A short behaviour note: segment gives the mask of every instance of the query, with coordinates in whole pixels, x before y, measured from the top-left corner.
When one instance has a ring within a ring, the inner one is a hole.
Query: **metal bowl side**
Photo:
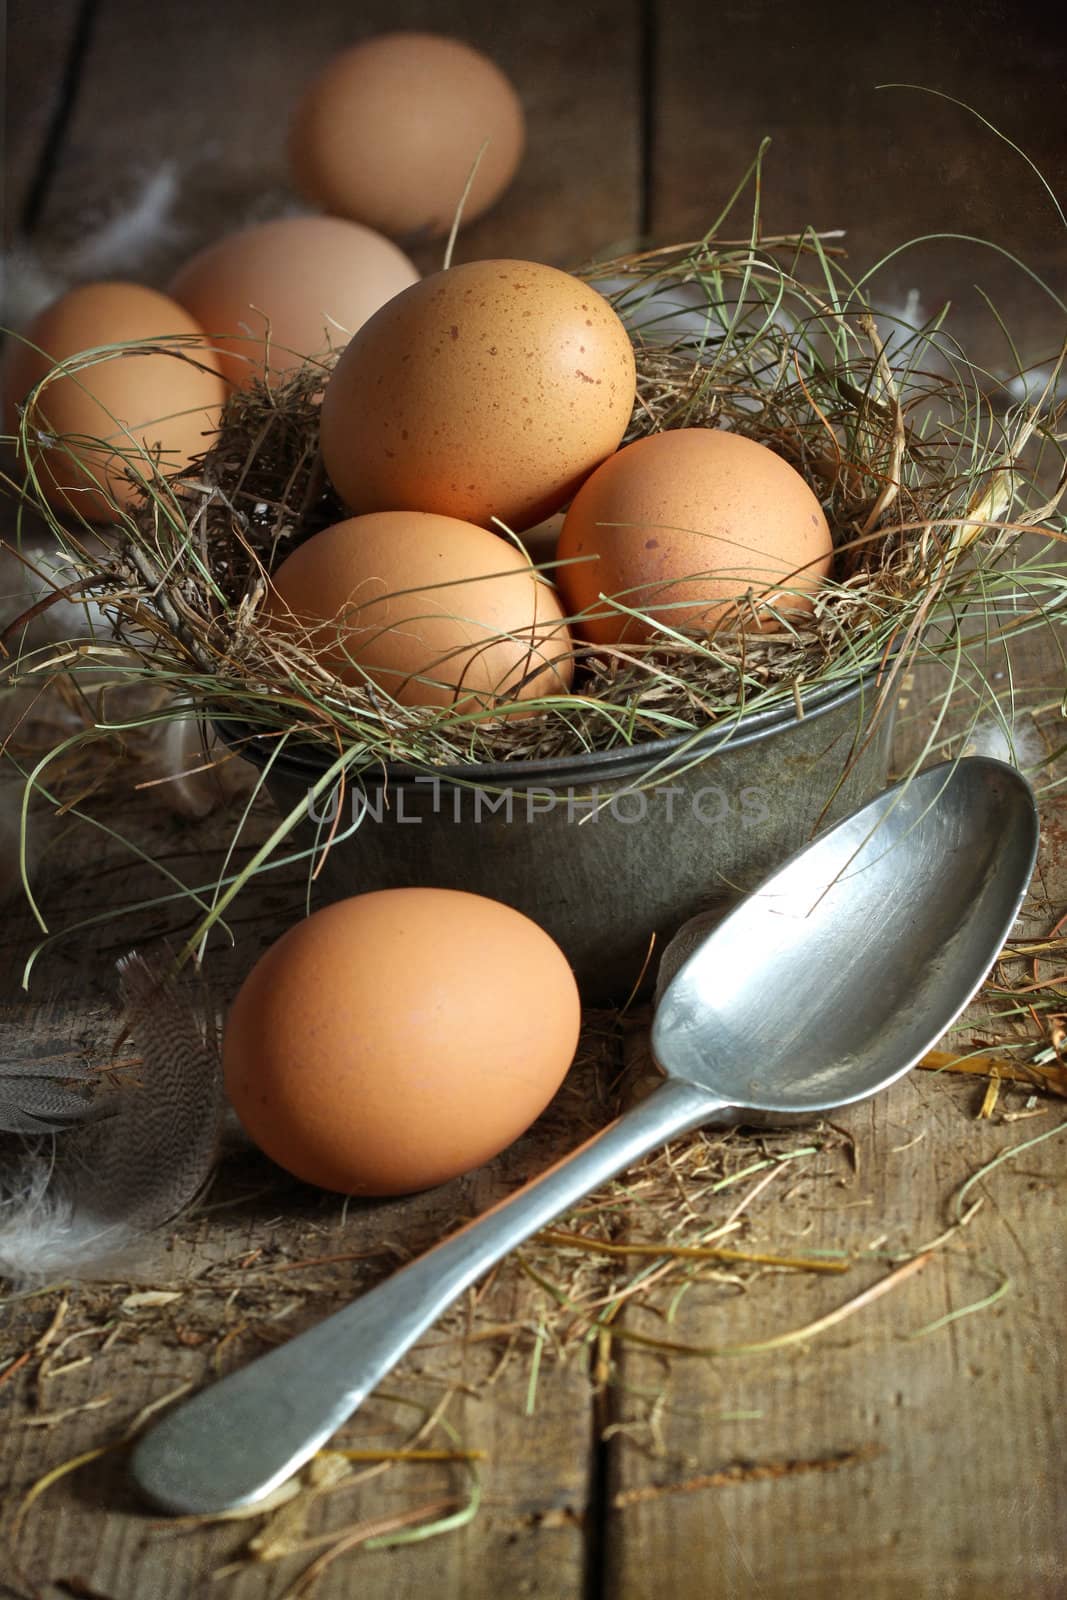
[[[625,1000],[642,972],[654,936],[659,949],[692,914],[712,908],[726,909],[825,825],[876,794],[887,781],[893,726],[892,707],[884,707],[872,727],[877,698],[873,674],[842,690],[811,697],[801,718],[792,705],[701,734],[555,762],[506,763],[418,772],[410,768],[370,767],[347,785],[339,829],[347,835],[330,847],[317,881],[325,900],[398,885],[458,888],[503,900],[532,917],[558,941],[572,963],[586,1002],[598,1004]],[[282,812],[296,808],[329,761],[315,753],[275,760],[264,782]],[[326,801],[296,832],[301,845],[321,842],[330,831],[331,809]]]

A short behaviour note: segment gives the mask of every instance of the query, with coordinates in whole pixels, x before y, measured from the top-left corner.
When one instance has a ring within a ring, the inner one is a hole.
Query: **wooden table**
[[[16,1521],[28,1490],[55,1466],[117,1440],[145,1405],[241,1363],[336,1306],[592,1130],[640,1068],[640,1029],[590,1015],[580,1067],[541,1126],[491,1167],[423,1197],[359,1207],[287,1182],[251,1152],[231,1154],[204,1210],[148,1242],[121,1279],[4,1302],[4,1359],[27,1359],[0,1372],[8,1493],[0,1593],[124,1600],[280,1600],[283,1595],[638,1597],[812,1597],[855,1590],[876,1600],[1049,1600],[1065,1591],[1063,1197],[1067,1139],[1026,1142],[1062,1122],[1062,1102],[1005,1085],[992,1115],[979,1117],[987,1086],[978,1078],[917,1072],[883,1097],[805,1135],[698,1137],[611,1196],[610,1239],[633,1244],[675,1226],[689,1238],[736,1215],[738,1250],[850,1264],[841,1275],[721,1260],[675,1262],[663,1293],[613,1302],[641,1260],[584,1255],[538,1240],[455,1309],[342,1435],[349,1448],[483,1451],[483,1460],[348,1462],[343,1486],[302,1502],[295,1542],[334,1530],[334,1538],[258,1563],[242,1555],[261,1522],[176,1525],[153,1519],[131,1497],[115,1450],[56,1480]],[[275,214],[288,200],[282,143],[285,109],[309,74],[342,42],[395,24],[447,27],[488,49],[512,75],[529,110],[530,149],[520,177],[498,208],[462,236],[461,256],[524,255],[564,265],[637,244],[696,236],[710,224],[766,132],[773,136],[764,191],[766,227],[846,226],[860,266],[919,233],[986,235],[1062,284],[1063,233],[1041,184],[1013,152],[956,105],[878,83],[925,83],[977,106],[1064,188],[1060,94],[1066,53],[1033,12],[994,0],[967,7],[667,3],[420,6],[408,0],[299,7],[268,0],[141,6],[130,0],[8,0],[6,236],[52,277],[92,272],[100,227],[138,196],[174,186],[167,230],[132,261],[113,249],[108,271],[159,283],[190,249],[241,220]],[[16,905],[3,920],[4,1044],[104,1063],[114,1043],[114,956],[161,933],[163,920],[129,917],[49,947],[25,997],[17,981],[34,929]],[[973,283],[995,299],[1028,361],[1053,355],[1062,334],[1043,296],[996,252],[941,241],[895,258],[883,275],[886,302],[955,303],[957,332],[993,373],[1010,359]],[[1045,839],[1030,925],[1048,931],[1064,903],[1066,812],[1047,759],[1062,745],[1063,642],[1050,628],[1013,646],[1011,666],[1022,703],[1050,706],[1040,734],[1024,708],[1014,721],[1022,757],[1043,784]],[[53,830],[41,870],[41,902],[57,926],[135,898],[151,877],[75,828]],[[191,877],[227,838],[225,818],[191,825],[131,797],[122,823],[157,856]],[[300,882],[282,878],[249,895],[236,916],[239,946],[212,967],[223,995],[301,905]],[[1008,1156],[967,1193],[984,1204],[915,1272],[821,1332],[810,1327],[876,1286],[953,1223],[958,1189],[994,1156]],[[922,746],[936,680],[910,683],[897,763]],[[635,1335],[699,1346],[755,1343],[807,1329],[759,1353],[669,1358]],[[459,1512],[459,1527],[427,1541],[374,1548],[417,1525]],[[311,1560],[329,1556],[314,1587],[297,1587]],[[481,1509],[464,1520],[474,1469],[480,1477]],[[984,1011],[968,1021],[965,1039],[991,1026]]]

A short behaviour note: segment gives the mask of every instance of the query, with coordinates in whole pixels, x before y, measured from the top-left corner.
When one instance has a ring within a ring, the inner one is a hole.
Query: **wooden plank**
[[[607,1592],[620,1597],[719,1594],[817,1597],[851,1586],[881,1600],[908,1594],[958,1593],[1049,1600],[1061,1590],[1065,1527],[1056,1466],[1062,1455],[1062,1355],[1052,1334],[1061,1315],[1063,1270],[1055,1193],[1063,1172],[1063,1152],[1050,1148],[1009,1166],[985,1186],[986,1209],[960,1242],[886,1300],[803,1348],[717,1362],[675,1364],[657,1458],[623,1444],[613,1452]],[[974,1122],[975,1093],[916,1077],[869,1108],[836,1118],[857,1142],[862,1176],[837,1192],[803,1181],[768,1206],[766,1220],[743,1237],[749,1248],[857,1248],[888,1234],[885,1247],[905,1254],[942,1231],[951,1182],[1053,1120],[1007,1128]],[[740,1298],[693,1292],[670,1331],[682,1342],[755,1340],[805,1325],[885,1275],[886,1266],[870,1267],[845,1279],[757,1289]],[[646,1390],[665,1383],[662,1368],[649,1357],[625,1355],[618,1383]],[[1010,1294],[993,1307],[921,1337],[918,1332],[1011,1282]],[[641,1439],[635,1404],[624,1402],[616,1420]],[[1017,1507],[1019,1516],[997,1516],[997,1507]],[[903,1151],[926,1128],[926,1140]]]
[[[33,185],[39,174],[50,125],[62,108],[65,96],[76,92],[76,82],[64,82],[82,8],[78,0],[8,0],[3,9],[2,70],[4,89],[3,132],[3,238],[5,250],[22,228],[24,210]]]
[[[1064,1445],[1059,1319],[1065,1266],[1054,1198],[1067,1160],[1067,1135],[1001,1166],[973,1192],[985,1202],[965,1231],[884,1299],[809,1340],[764,1354],[671,1363],[620,1342],[605,1411],[610,1434],[605,1590],[623,1600],[712,1594],[815,1598],[849,1588],[881,1600],[917,1593],[1049,1598],[1061,1592],[1067,1523],[1056,1488]],[[970,13],[906,4],[890,13],[831,3],[814,15],[759,3],[726,11],[686,3],[658,6],[651,229],[658,240],[696,237],[717,214],[766,133],[772,137],[762,188],[766,231],[813,225],[848,228],[851,271],[860,272],[908,237],[954,231],[989,237],[1058,286],[1064,257],[1062,228],[1041,186],[1016,155],[956,107],[900,90],[874,92],[876,82],[928,83],[973,104],[1029,152],[1055,189],[1063,190],[1063,147],[1053,108],[1064,62],[1062,41],[997,0]],[[1040,1101],[1033,1120],[1000,1121],[1026,1107],[1027,1093],[1011,1089],[992,1120],[979,1119],[983,1085],[917,1073],[869,1106],[835,1116],[859,1162],[827,1150],[791,1186],[772,1185],[739,1238],[742,1247],[772,1251],[885,1250],[902,1259],[945,1230],[957,1186],[992,1157],[1063,1121],[1059,1101]],[[1048,358],[1063,337],[1062,316],[991,250],[940,242],[900,256],[879,278],[881,303],[901,308],[914,289],[926,315],[951,298],[954,329],[975,361],[1009,372],[1006,346],[971,284],[979,281],[997,302],[1027,361]],[[795,1275],[695,1287],[681,1303],[669,1337],[695,1344],[753,1341],[803,1326],[845,1303],[891,1269],[871,1259],[838,1281]],[[1061,796],[1049,790],[1036,915],[1047,929],[1067,901]],[[1050,635],[1018,641],[1010,654],[1015,681],[1052,706],[1062,689],[1062,654]],[[934,666],[913,676],[896,755],[901,769],[921,750],[945,676]],[[1034,760],[1034,727],[1024,713],[1015,719],[1021,760]],[[918,1337],[911,1335],[994,1294],[1006,1282],[1002,1299]],[[995,718],[985,717],[971,744],[1000,755]],[[655,1319],[630,1312],[621,1329],[664,1334]],[[990,681],[1005,687],[1004,660],[989,660]],[[1052,718],[1048,750],[1062,745],[1062,719]],[[710,1226],[724,1214],[715,1201],[699,1217]],[[944,733],[962,748],[959,720]]]
[[[220,232],[291,205],[283,154],[285,111],[302,85],[338,46],[389,26],[445,27],[489,51],[513,77],[528,109],[530,147],[518,180],[496,209],[462,235],[457,258],[517,254],[568,264],[635,233],[639,208],[636,19],[601,1],[578,9],[554,2],[506,21],[491,4],[456,4],[444,22],[439,9],[412,3],[294,8],[267,0],[146,9],[130,0],[101,0],[80,94],[40,222],[39,247],[61,269],[85,233],[113,217],[152,179],[173,171],[177,198],[156,241],[127,259],[130,275],[161,283],[186,254]],[[78,1452],[115,1439],[141,1406],[187,1380],[202,1383],[214,1368],[250,1359],[270,1339],[316,1319],[395,1264],[382,1240],[414,1252],[573,1145],[596,1097],[581,1073],[546,1124],[484,1172],[423,1197],[360,1208],[288,1184],[256,1156],[230,1157],[221,1179],[229,1208],[185,1221],[133,1255],[128,1283],[74,1289],[63,1333],[99,1328],[71,1350],[95,1350],[114,1318],[118,1341],[86,1367],[40,1383],[36,1358],[4,1384],[7,1533],[22,1493],[46,1470]],[[385,1387],[410,1402],[406,1408],[375,1398],[346,1435],[353,1443],[400,1442],[422,1415],[448,1399],[446,1417],[463,1443],[483,1450],[484,1505],[474,1523],[446,1538],[396,1551],[355,1551],[318,1582],[315,1600],[350,1594],[354,1572],[369,1594],[485,1596],[534,1591],[577,1600],[585,1581],[594,1404],[580,1360],[557,1361],[550,1339],[542,1349],[538,1296],[513,1265],[429,1338]],[[117,1455],[59,1482],[29,1514],[16,1554],[49,1597],[64,1577],[117,1600],[175,1600],[210,1591],[213,1569],[235,1557],[251,1529],[237,1526],[176,1531],[155,1522],[132,1499]],[[114,958],[134,942],[158,938],[176,920],[162,912],[130,916],[57,943],[42,956],[28,1001],[15,999],[18,973],[37,935],[24,909],[0,926],[0,964],[29,1048],[44,1035],[96,1060],[106,1057],[114,1024]],[[54,928],[160,890],[152,872],[94,836],[50,831],[38,883],[43,913]],[[373,1468],[359,1487],[321,1501],[311,1516],[311,1532],[465,1497],[468,1482],[461,1464]],[[220,859],[229,824],[216,820],[193,828],[133,799],[127,780],[103,812],[188,882],[209,880]],[[303,886],[297,873],[270,877],[235,907],[236,952],[217,946],[210,971],[225,1000],[262,945],[302,911]],[[239,1573],[225,1588],[239,1600],[277,1595],[311,1560],[314,1550]],[[8,1306],[2,1348],[14,1356],[42,1332],[58,1300],[53,1296]],[[293,1293],[272,1301],[269,1274],[252,1283],[254,1266],[369,1251],[369,1259],[279,1276]],[[123,1310],[128,1289],[171,1284],[182,1293],[175,1310]],[[34,1410],[58,1413],[111,1394],[108,1404],[34,1428]],[[468,1323],[512,1330],[468,1345],[455,1340]],[[419,255],[426,270],[439,263],[440,245]],[[540,1381],[530,1388],[533,1351],[540,1351]]]
[[[711,1594],[812,1598],[853,1587],[876,1600],[896,1600],[901,1594],[964,1593],[971,1599],[1050,1600],[1061,1592],[1067,1529],[1057,1467],[1067,1443],[1062,1414],[1064,1362],[1059,1338],[1065,1265],[1057,1196],[1067,1170],[1066,1135],[1005,1163],[970,1192],[983,1207],[922,1270],[885,1298],[826,1332],[769,1353],[672,1363],[619,1343],[607,1423],[613,1430],[608,1479],[607,1592],[624,1600]],[[846,1251],[858,1264],[840,1279],[785,1275],[750,1278],[742,1293],[714,1283],[696,1287],[682,1303],[668,1337],[697,1345],[756,1342],[806,1325],[840,1307],[941,1234],[957,1218],[952,1197],[972,1172],[1065,1120],[1062,1102],[1008,1088],[991,1119],[979,1118],[984,1083],[917,1071],[882,1097],[830,1119],[850,1142],[797,1165],[795,1182],[772,1185],[733,1244],[780,1254]],[[1029,912],[1032,930],[1048,931],[1067,902],[1062,796],[1044,791],[1044,847]],[[1051,627],[1018,640],[1010,651],[1016,692],[1025,707],[1062,678],[1058,643]],[[918,754],[946,682],[936,663],[911,678],[897,752],[898,770]],[[998,1034],[986,1011],[975,1006],[956,1035],[965,1046]],[[1020,759],[1033,761],[1042,743],[1026,710],[1015,718]],[[640,1313],[622,1318],[622,1329],[665,1336],[663,1325]],[[996,723],[987,717],[968,742],[990,753]],[[699,1221],[710,1228],[728,1209],[713,1201]],[[961,695],[955,729],[970,721],[973,702]],[[1052,717],[1046,754],[1061,740],[1062,718]],[[664,1396],[653,1429],[648,1397]],[[990,682],[1003,676],[991,659]]]
[[[1022,12],[1007,0],[987,0],[968,11],[907,0],[889,10],[830,0],[815,12],[762,0],[725,9],[684,1],[657,7],[657,69],[651,228],[658,241],[699,237],[711,224],[766,136],[772,140],[763,173],[763,223],[768,233],[812,226],[847,229],[850,271],[856,276],[908,240],[936,232],[975,235],[1019,256],[1061,294],[1067,242],[1052,200],[1020,157],[961,108],[911,90],[876,87],[880,84],[920,84],[965,101],[1025,150],[1057,194],[1064,193],[1067,171],[1057,103],[1067,64],[1067,41],[1034,11]],[[1051,360],[1063,339],[1063,313],[995,250],[948,241],[927,244],[898,256],[876,279],[879,303],[902,313],[913,290],[926,318],[951,301],[953,327],[974,359],[1000,373],[1015,370],[1009,349],[974,286],[979,283],[1001,310],[1026,362]],[[737,209],[729,236],[743,236],[752,213],[750,193]]]
[[[36,1358],[2,1387],[7,1536],[22,1496],[42,1473],[86,1449],[114,1442],[141,1407],[187,1381],[197,1386],[325,1315],[569,1149],[590,1119],[596,1084],[590,1068],[578,1071],[536,1130],[486,1169],[421,1196],[366,1205],[297,1185],[243,1145],[234,1144],[203,1212],[147,1240],[124,1260],[118,1280],[71,1288],[63,1336],[84,1335],[66,1354],[94,1353],[92,1365],[41,1381]],[[326,1600],[349,1593],[354,1559],[367,1590],[416,1599],[432,1582],[445,1595],[520,1593],[529,1580],[560,1597],[582,1594],[592,1401],[581,1363],[561,1364],[545,1349],[540,1384],[530,1390],[530,1363],[538,1338],[537,1299],[514,1262],[453,1311],[382,1386],[384,1393],[363,1409],[337,1442],[347,1446],[397,1448],[439,1406],[461,1445],[481,1452],[486,1506],[468,1530],[400,1552],[362,1553],[337,1564],[315,1589]],[[257,1523],[176,1530],[135,1502],[119,1458],[108,1458],[51,1489],[17,1541],[18,1575],[43,1583],[76,1578],[115,1600],[184,1600],[220,1566],[236,1560]],[[112,956],[135,938],[135,916],[53,949],[41,959],[29,1000],[16,1000],[13,979],[33,935],[27,911],[10,907],[0,956],[6,979],[5,1038],[101,1065],[110,1059],[115,1035]],[[466,1499],[466,1467],[428,1464],[366,1469],[367,1479],[314,1507],[310,1534]],[[57,924],[143,894],[152,874],[127,867],[122,852],[71,832],[58,845],[40,904]],[[266,944],[301,911],[302,876],[293,870],[255,888],[238,907],[239,950],[211,964],[212,982],[224,997]],[[191,853],[189,828],[158,812],[133,822],[127,809],[122,827],[192,880],[211,877],[233,821],[218,817],[197,830],[200,858]],[[62,1297],[55,1293],[6,1305],[0,1335],[0,1362],[19,1355],[42,1333]],[[276,1593],[281,1580],[294,1581],[316,1551],[239,1572],[228,1591],[245,1600]],[[127,1296],[148,1289],[176,1294],[174,1307],[130,1307]],[[439,1428],[422,1443],[448,1447],[449,1436]],[[95,1351],[115,1326],[117,1342],[97,1357]],[[265,806],[252,838],[272,824]]]
[[[633,12],[600,0],[579,8],[558,1],[524,10],[506,23],[497,6],[466,0],[442,10],[413,0],[348,7],[338,3],[296,9],[280,0],[235,0],[222,9],[206,0],[150,11],[127,0],[102,0],[83,87],[41,227],[53,241],[70,241],[85,214],[110,214],[132,199],[138,183],[165,170],[173,173],[177,196],[165,230],[136,265],[148,281],[164,282],[178,263],[210,238],[298,203],[289,185],[284,149],[288,112],[303,86],[336,50],[363,37],[392,28],[420,27],[452,32],[488,52],[514,80],[528,114],[528,149],[518,177],[495,209],[462,233],[456,259],[512,255],[569,265],[635,234],[638,211],[639,125],[635,104],[638,77]],[[114,115],[129,83],[137,83],[134,138],[130,118]],[[423,271],[441,265],[443,241],[415,252]]]
[[[615,1349],[615,1379],[596,1413],[579,1351],[556,1365],[547,1346],[531,1419],[524,1415],[543,1302],[512,1275],[489,1287],[477,1315],[518,1327],[510,1363],[490,1382],[500,1342],[451,1347],[432,1337],[395,1384],[430,1407],[459,1379],[448,1414],[464,1441],[488,1449],[485,1504],[470,1529],[402,1552],[362,1552],[340,1562],[317,1587],[320,1600],[352,1591],[473,1596],[534,1592],[556,1595],[821,1594],[850,1578],[884,1600],[925,1587],[984,1595],[1052,1595],[1065,1528],[1055,1522],[1059,1243],[1048,1180],[1063,1160],[1054,1141],[992,1175],[983,1212],[919,1277],[804,1350],[703,1366]],[[43,224],[56,253],[75,235],[79,205],[103,213],[130,197],[136,178],[172,158],[180,165],[179,230],[145,261],[145,275],[161,280],[185,251],[226,226],[286,203],[279,107],[321,60],[360,29],[442,20],[417,6],[363,7],[356,23],[339,4],[290,13],[279,5],[145,9],[104,0],[86,89]],[[66,1328],[118,1322],[122,1337],[107,1355],[44,1386],[49,1411],[118,1391],[116,1401],[45,1428],[24,1427],[38,1402],[32,1361],[7,1384],[5,1458],[16,1494],[64,1457],[111,1438],[145,1401],[255,1352],[274,1312],[254,1267],[378,1247],[386,1237],[418,1250],[452,1217],[474,1211],[567,1147],[600,1106],[583,1078],[544,1131],[476,1181],[427,1198],[359,1212],[284,1186],[255,1198],[268,1173],[253,1157],[228,1161],[225,1196],[238,1204],[182,1225],[141,1255],[131,1283],[182,1285],[192,1270],[209,1271],[203,1285],[162,1314],[121,1309],[127,1286],[75,1295]],[[629,237],[637,223],[636,32],[632,12],[548,5],[505,24],[498,9],[456,5],[448,22],[511,69],[531,111],[531,156],[511,196],[465,237],[461,254],[525,253],[564,263]],[[859,1149],[858,1174],[835,1135],[817,1160],[772,1184],[741,1239],[773,1249],[866,1248],[884,1230],[883,1250],[912,1250],[945,1226],[944,1202],[959,1176],[1052,1120],[976,1123],[974,1084],[916,1079],[876,1105],[841,1118]],[[19,1552],[41,1579],[77,1576],[115,1600],[209,1592],[211,1571],[239,1547],[241,1530],[163,1530],[129,1500],[117,1457],[57,1484],[30,1514]],[[660,65],[677,76],[692,57],[687,114],[662,98],[652,221],[660,238],[705,225],[704,198],[682,210],[684,173],[724,173],[719,199],[766,125],[741,102],[754,100],[751,33],[742,15],[716,13],[715,51],[694,6],[660,7]],[[802,1324],[874,1280],[886,1264],[866,1259],[843,1280],[765,1274],[742,1295],[727,1277],[694,1288],[670,1332],[682,1339],[743,1338]],[[129,922],[56,948],[41,969],[39,995],[61,987],[67,1009],[26,1013],[28,1038],[42,1027],[92,1054],[110,1041],[111,960],[145,924]],[[781,146],[807,124],[812,164],[839,165],[811,197],[869,200],[856,155],[863,95],[849,89],[850,121],[824,127],[826,95],[795,92]],[[146,880],[72,840],[54,845],[44,903],[60,921],[96,909],[102,893],[132,898]],[[316,1511],[332,1524],[392,1514],[464,1491],[461,1467],[394,1468]],[[220,988],[230,989],[260,943],[300,909],[296,878],[266,884],[238,916],[239,952],[217,956]],[[276,1328],[296,1329],[387,1267],[373,1258],[293,1276],[292,1308]],[[815,83],[830,42],[815,33],[803,58],[797,30],[768,61],[769,82]],[[238,1577],[225,1592],[258,1600],[292,1582],[306,1556]],[[901,1336],[988,1293],[1009,1272],[1014,1289],[990,1308],[911,1342]],[[194,870],[190,828],[156,819],[144,836],[154,851]],[[54,1300],[24,1303],[4,1331],[7,1353],[23,1350],[47,1323]],[[710,165],[702,143],[711,107],[726,104],[739,135],[724,159]],[[645,1492],[735,1467],[743,1457],[770,1467],[772,1477],[744,1476],[648,1497]],[[406,1413],[380,1406],[360,1420],[380,1437],[398,1437]],[[11,974],[30,937],[26,917],[7,921],[4,954]],[[137,139],[114,109],[137,82]],[[221,838],[212,825],[194,835],[217,861]],[[590,1449],[595,1422],[614,1429],[601,1454]],[[804,221],[770,197],[769,221]],[[1045,682],[1058,682],[1058,657],[1040,657]],[[881,78],[881,45],[859,40]],[[773,22],[766,7],[752,12],[765,39]],[[664,167],[671,126],[684,143]],[[707,1202],[712,1219],[740,1192]],[[836,45],[863,23],[851,12]],[[645,1313],[633,1328],[664,1331]]]

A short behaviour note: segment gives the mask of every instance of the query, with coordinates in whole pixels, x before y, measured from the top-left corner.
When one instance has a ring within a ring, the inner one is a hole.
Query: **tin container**
[[[651,986],[657,962],[648,956],[696,912],[727,907],[821,828],[878,793],[887,782],[893,727],[892,707],[875,712],[874,675],[851,684],[812,691],[802,702],[754,714],[690,735],[560,760],[474,765],[425,771],[380,765],[348,778],[344,794],[321,797],[293,839],[305,846],[335,834],[316,882],[326,900],[388,887],[427,886],[463,889],[504,901],[530,916],[552,935],[568,955],[587,1003],[612,1004]],[[266,775],[266,787],[283,814],[295,809],[327,767],[329,757],[314,751],[279,756]]]

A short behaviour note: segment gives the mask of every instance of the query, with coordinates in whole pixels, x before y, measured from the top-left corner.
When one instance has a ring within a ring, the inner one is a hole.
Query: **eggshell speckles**
[[[202,250],[177,273],[169,290],[205,330],[220,353],[221,367],[228,381],[238,389],[265,375],[266,339],[269,331],[269,367],[274,379],[309,359],[344,347],[351,335],[389,299],[418,280],[419,273],[396,245],[373,230],[337,217],[310,216],[278,219],[230,234]]]
[[[486,211],[508,185],[520,161],[524,142],[524,117],[516,92],[498,67],[480,52],[458,40],[427,33],[405,32],[378,36],[337,55],[306,91],[297,109],[291,129],[290,156],[297,187],[312,204],[399,237],[447,234],[476,161],[477,168],[462,212],[466,221]]]
[[[345,681],[355,684],[369,677],[402,703],[425,705],[491,705],[503,697],[525,699],[566,692],[572,676],[571,641],[555,590],[532,570],[520,550],[486,530],[455,519],[419,512],[382,512],[342,522],[321,531],[286,558],[273,577],[270,607],[280,626],[298,628],[313,651]]]
[[[692,632],[708,631],[733,611],[736,600],[750,594],[739,620],[777,626],[767,607],[772,601],[782,612],[811,610],[810,596],[830,571],[833,544],[825,516],[813,491],[789,463],[758,442],[725,430],[696,428],[671,431],[636,440],[603,464],[581,489],[567,513],[558,551],[557,580],[569,614],[586,613],[572,625],[585,639],[600,644],[656,638],[656,629],[598,601],[600,595],[617,598],[622,605],[652,614],[666,626]]]
[[[234,1001],[225,1029],[223,1055],[227,1092],[249,1136],[275,1161],[301,1179],[348,1194],[389,1195],[426,1188],[481,1165],[517,1138],[549,1102],[573,1061],[581,1012],[575,980],[561,951],[536,923],[499,902],[458,891],[414,888],[380,891],[336,902],[289,929],[257,962]]]
[[[97,347],[136,341],[161,342],[164,348],[150,353],[116,353],[49,382],[34,406],[33,427],[59,441],[52,445],[31,434],[34,463],[47,499],[94,522],[113,522],[117,509],[137,503],[138,492],[125,475],[125,456],[136,474],[151,480],[157,469],[166,475],[178,472],[209,445],[225,395],[225,385],[199,325],[172,298],[132,283],[90,283],[67,292],[38,315],[27,331],[25,344],[13,343],[4,376],[7,426],[13,432],[17,419],[15,408],[55,365]],[[172,352],[165,347],[177,335]]]
[[[634,354],[627,332],[612,307],[580,280],[553,267],[503,260],[469,263],[435,275],[400,294],[366,323],[343,353],[323,398],[321,443],[326,468],[346,504],[355,512],[403,508],[438,512],[485,526],[495,516],[516,532],[545,519],[569,499],[592,470],[617,448],[631,416],[635,387]]]

